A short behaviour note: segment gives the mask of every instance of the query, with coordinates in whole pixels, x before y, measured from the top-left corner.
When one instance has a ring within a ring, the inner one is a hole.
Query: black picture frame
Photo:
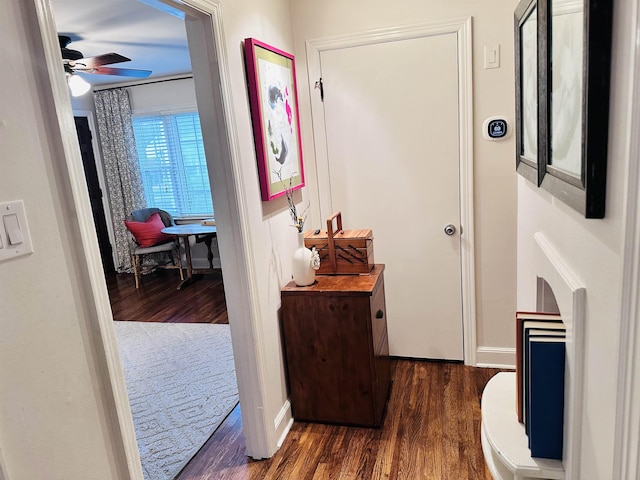
[[[522,84],[522,57],[522,40],[519,27],[533,0],[522,0],[515,11],[516,27],[516,151],[517,172],[533,182],[588,218],[604,218],[605,211],[608,143],[610,77],[613,1],[585,0],[576,3],[581,10],[582,40],[582,77],[580,97],[576,100],[582,113],[579,119],[580,130],[575,147],[579,157],[573,171],[557,167],[554,163],[554,142],[560,137],[554,126],[554,96],[559,105],[561,96],[554,88],[554,74],[560,75],[559,58],[553,59],[554,33],[554,8],[561,4],[570,3],[550,0],[535,0],[537,12],[538,96],[538,155],[535,163],[522,158]]]
[[[540,133],[546,127],[540,123],[546,118],[546,113],[540,110],[545,108],[546,102],[540,102],[540,88],[545,82],[541,80],[540,75],[543,65],[539,53],[541,47],[546,48],[540,37],[539,19],[545,18],[538,10],[539,0],[521,0],[514,13],[515,61],[516,75],[515,79],[516,101],[515,107],[516,117],[516,168],[517,172],[531,182],[539,186],[541,181],[539,177],[539,155],[545,153],[544,142],[546,137]],[[531,105],[534,100],[536,105]],[[535,38],[530,37],[535,34]]]

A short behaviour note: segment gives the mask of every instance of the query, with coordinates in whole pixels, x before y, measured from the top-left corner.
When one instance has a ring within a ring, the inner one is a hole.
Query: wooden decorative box
[[[320,256],[320,267],[316,274],[369,274],[374,267],[373,244],[373,234],[371,229],[349,230],[343,230],[341,212],[335,212],[327,221],[327,229],[316,234],[312,231],[306,231],[304,235],[305,247],[310,248],[315,247]],[[335,219],[337,228],[332,227]]]

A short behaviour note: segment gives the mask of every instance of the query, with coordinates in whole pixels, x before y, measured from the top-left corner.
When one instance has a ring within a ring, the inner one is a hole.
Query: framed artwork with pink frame
[[[290,54],[252,38],[246,38],[244,44],[245,56],[250,104],[262,200],[269,201],[284,195],[286,189],[295,190],[305,186],[300,131],[294,56]]]

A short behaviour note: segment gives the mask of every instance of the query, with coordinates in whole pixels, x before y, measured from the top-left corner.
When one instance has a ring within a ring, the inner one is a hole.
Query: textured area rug
[[[164,480],[173,479],[202,446],[238,402],[238,397],[229,326],[213,324],[173,324],[142,322],[114,322],[121,360],[128,392],[145,480]]]

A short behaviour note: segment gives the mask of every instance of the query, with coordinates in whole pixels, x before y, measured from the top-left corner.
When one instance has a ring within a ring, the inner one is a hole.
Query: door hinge
[[[319,89],[320,91],[320,96],[322,102],[324,99],[324,91],[322,78],[320,77],[318,81],[315,82],[315,89]]]

